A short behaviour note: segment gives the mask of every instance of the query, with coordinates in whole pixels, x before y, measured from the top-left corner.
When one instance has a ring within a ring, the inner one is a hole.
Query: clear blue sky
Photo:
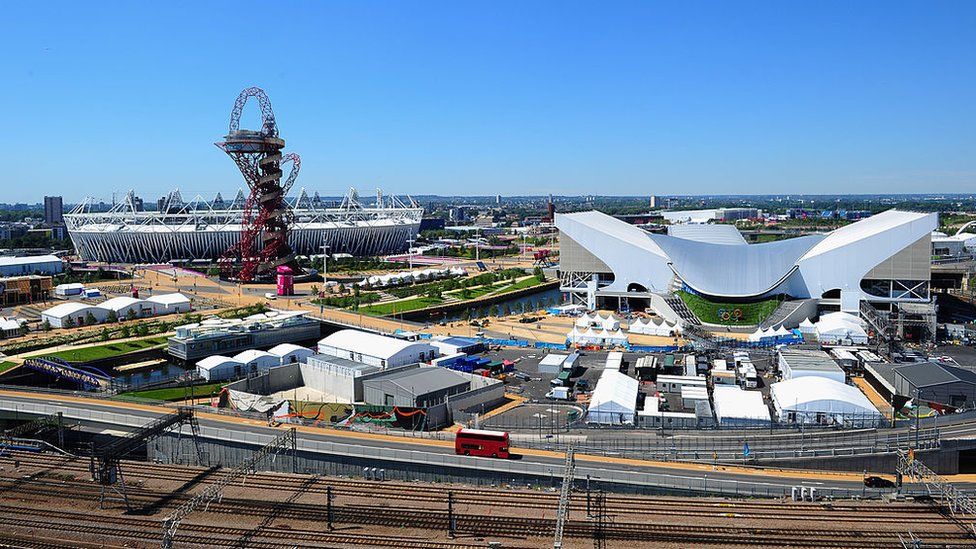
[[[134,188],[147,199],[178,186],[186,195],[232,193],[243,183],[232,162],[211,144],[226,132],[230,107],[241,88],[257,84],[268,91],[289,149],[300,153],[304,161],[299,186],[335,194],[353,184],[366,194],[379,185],[389,192],[420,194],[681,194],[807,192],[976,192],[976,2],[736,2],[659,4],[652,2],[237,2],[22,2],[4,4],[0,51],[4,158],[0,202],[39,200],[42,194],[62,194],[70,201]],[[257,126],[251,104],[244,125]]]

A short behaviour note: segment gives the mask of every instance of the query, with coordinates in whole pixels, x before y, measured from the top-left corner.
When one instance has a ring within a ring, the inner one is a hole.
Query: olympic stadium
[[[245,209],[245,197],[240,191],[233,202],[225,203],[220,197],[207,201],[199,197],[186,203],[176,190],[166,198],[158,211],[143,211],[131,191],[122,202],[103,212],[93,211],[93,199],[85,200],[63,218],[76,251],[83,260],[116,263],[164,263],[174,261],[214,260],[239,241]],[[294,221],[289,230],[288,242],[297,255],[321,254],[325,245],[329,253],[346,253],[359,256],[379,255],[399,252],[407,249],[407,241],[418,235],[423,209],[411,198],[384,197],[378,190],[376,199],[367,204],[361,201],[355,189],[351,189],[339,204],[330,204],[315,197],[311,199],[303,189],[298,197],[286,201]]]
[[[748,244],[732,225],[671,225],[667,234],[654,234],[597,211],[556,215],[556,225],[560,233],[560,289],[588,308],[652,309],[663,316],[695,321],[685,305],[696,303],[733,303],[737,315],[753,304],[771,302],[773,309],[785,302],[793,302],[799,320],[823,310],[838,310],[864,314],[862,306],[869,303],[875,310],[888,311],[905,306],[917,308],[930,307],[931,234],[937,227],[937,214],[890,210],[823,234],[814,234],[766,243]],[[759,324],[766,314],[744,324]],[[781,312],[779,320],[784,321],[789,311]]]

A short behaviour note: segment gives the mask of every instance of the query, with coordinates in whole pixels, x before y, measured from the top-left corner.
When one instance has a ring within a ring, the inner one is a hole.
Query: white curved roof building
[[[799,423],[853,423],[857,425],[872,424],[883,420],[882,415],[866,396],[857,388],[828,378],[816,376],[808,376],[771,384],[770,395],[780,422]]]
[[[700,228],[677,230],[668,235],[653,234],[597,211],[556,215],[556,225],[560,232],[560,265],[562,289],[584,300],[591,292],[597,299],[627,297],[649,298],[651,293],[665,293],[678,288],[719,300],[755,298],[783,294],[796,298],[817,298],[840,306],[844,310],[857,310],[860,300],[876,302],[927,301],[931,262],[931,231],[937,227],[937,214],[890,210],[824,234],[804,236],[762,244],[743,244],[726,231],[704,231]]]
[[[410,341],[353,329],[344,329],[336,332],[320,340],[318,344],[319,353],[346,359],[379,367],[383,369],[421,362],[428,362],[439,355],[437,348],[424,341]]]

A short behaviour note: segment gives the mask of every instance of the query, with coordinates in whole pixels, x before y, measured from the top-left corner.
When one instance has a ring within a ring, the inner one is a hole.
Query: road
[[[659,462],[590,455],[577,453],[577,477],[600,481],[686,491],[707,491],[712,493],[783,496],[790,493],[792,487],[800,485],[817,487],[822,494],[843,497],[862,493],[863,487],[861,474],[804,471],[677,462]],[[300,449],[304,451],[406,462],[469,470],[527,474],[557,479],[561,477],[565,457],[563,453],[535,449],[513,448],[522,458],[514,460],[496,460],[455,455],[452,442],[308,427],[298,427]],[[0,394],[0,409],[45,414],[61,411],[68,418],[97,422],[123,429],[137,427],[160,415],[171,412],[172,408],[106,401],[62,395],[34,394],[2,390]],[[231,439],[263,444],[281,432],[281,428],[270,427],[261,421],[204,412],[197,414],[204,438]],[[958,487],[969,490],[976,485],[968,480]]]

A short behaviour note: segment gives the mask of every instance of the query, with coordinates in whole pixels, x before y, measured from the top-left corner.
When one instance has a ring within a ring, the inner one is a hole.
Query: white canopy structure
[[[593,322],[591,317],[586,313],[582,314],[575,322],[576,327],[585,328],[591,327]]]
[[[802,334],[806,335],[815,333],[815,324],[808,318],[799,323],[798,329]]]
[[[631,324],[628,332],[654,336],[670,337],[678,334],[682,331],[676,323],[671,323],[659,318],[657,319],[650,319],[644,322],[639,319]]]
[[[611,331],[619,329],[620,323],[618,319],[611,313],[607,317],[603,317],[597,314],[599,321],[604,330],[608,330]]]
[[[795,423],[855,423],[859,425],[866,423],[877,423],[883,419],[881,414],[866,396],[858,388],[824,377],[810,376],[782,381],[771,385],[770,392],[774,407],[780,421]]]
[[[617,425],[624,424],[633,424],[635,416],[639,381],[616,370],[604,369],[592,394],[586,417],[586,422],[591,423]]]
[[[231,378],[241,374],[243,371],[243,364],[239,361],[232,358],[220,355],[212,355],[200,360],[197,364],[197,372],[200,376],[209,381],[217,381]]]
[[[757,328],[753,333],[749,335],[748,340],[750,342],[760,342],[763,337],[763,329]]]
[[[622,345],[627,343],[628,339],[626,335],[619,329],[618,329],[608,335],[605,341],[610,344],[618,344]]]
[[[784,337],[792,335],[791,331],[786,329],[783,325],[781,325],[774,331],[774,335],[777,337]]]
[[[591,328],[589,328],[581,335],[581,342],[588,344],[601,344],[602,340],[598,334]]]
[[[757,425],[768,425],[771,421],[769,410],[763,400],[762,395],[759,391],[747,391],[733,385],[716,385],[713,389],[713,400],[715,415],[721,425],[738,425],[742,426]]]
[[[577,326],[573,326],[573,327],[567,334],[567,341],[571,344],[584,343],[585,341],[584,334],[578,330]]]
[[[860,319],[852,314],[841,312],[824,314],[815,325],[815,333],[819,342],[831,344],[841,343],[864,344],[868,343],[868,336]]]

